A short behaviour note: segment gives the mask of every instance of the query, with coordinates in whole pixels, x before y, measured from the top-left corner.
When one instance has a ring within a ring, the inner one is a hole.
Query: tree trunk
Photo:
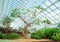
[[[27,36],[29,32],[27,28],[29,28],[27,27],[31,25],[32,24],[26,21],[25,20],[25,19],[20,16],[19,17],[25,24],[23,31],[24,30],[23,34],[24,38],[27,38]]]

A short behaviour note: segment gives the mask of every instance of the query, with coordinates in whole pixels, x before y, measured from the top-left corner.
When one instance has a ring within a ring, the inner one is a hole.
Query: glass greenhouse
[[[0,0],[0,28],[9,28],[8,32],[7,30],[5,31],[3,29],[0,29],[0,31],[3,30],[5,34],[6,32],[11,33],[11,31],[9,32],[9,30],[11,30],[12,29],[12,31],[14,31],[14,34],[15,32],[19,31],[19,33],[24,31],[27,34],[28,32],[30,33],[28,34],[30,38],[30,36],[34,39],[34,37],[35,37],[35,39],[40,39],[42,37],[38,38],[39,36],[37,37],[36,35],[35,36],[33,35],[35,33],[31,34],[32,32],[36,32],[37,31],[37,32],[43,28],[50,28],[45,30],[47,30],[47,32],[50,31],[52,27],[55,32],[55,29],[57,30],[58,29],[60,30],[59,28],[60,28],[60,0]],[[55,37],[49,37],[50,39]],[[58,37],[56,37],[56,41]],[[49,32],[50,34],[51,32]],[[32,34],[33,36],[31,36]],[[1,39],[2,37],[0,37]],[[48,35],[48,34],[45,34]],[[54,29],[54,28],[56,28]],[[60,32],[59,33],[60,34]],[[13,38],[13,39],[15,39]],[[49,30],[50,29],[50,30]],[[43,30],[42,30],[43,31]],[[45,31],[46,32],[46,31]],[[23,34],[23,33],[22,33]],[[53,33],[54,34],[54,33]],[[30,34],[31,34],[31,35]],[[57,34],[56,34],[57,35]],[[50,35],[49,35],[50,36]],[[47,37],[48,37],[48,36]],[[18,38],[18,37],[17,37]],[[43,37],[44,38],[44,37]],[[60,39],[59,39],[60,40]]]

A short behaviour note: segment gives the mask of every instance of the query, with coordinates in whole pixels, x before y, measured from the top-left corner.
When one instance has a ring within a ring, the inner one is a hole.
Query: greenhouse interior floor
[[[0,42],[56,42],[48,39],[46,39],[37,40],[35,39],[16,39],[14,40],[0,40]]]
[[[48,40],[44,39],[39,40],[33,39],[19,39],[14,41],[15,42],[51,42],[51,40],[50,40],[46,39]]]

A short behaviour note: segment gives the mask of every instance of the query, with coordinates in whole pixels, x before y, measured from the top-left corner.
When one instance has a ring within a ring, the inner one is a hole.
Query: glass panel
[[[58,0],[49,0],[53,3],[57,1]]]
[[[50,6],[51,4],[48,0],[44,2],[47,6]]]
[[[60,2],[59,2],[55,4],[57,6],[55,7],[60,7]]]
[[[56,9],[56,8],[53,4],[50,8],[53,10]]]

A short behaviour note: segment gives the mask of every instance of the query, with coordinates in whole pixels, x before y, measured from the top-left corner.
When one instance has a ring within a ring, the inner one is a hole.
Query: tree
[[[26,24],[24,25],[24,32],[23,32],[23,35],[26,37],[29,31],[28,31],[28,29],[27,29],[29,26],[31,26],[31,24],[34,24],[34,23],[39,25],[40,19],[36,18],[36,14],[38,14],[38,10],[39,10],[40,13],[40,10],[43,10],[43,8],[40,7],[40,6],[36,6],[34,7],[35,9],[32,11],[30,9],[25,9],[25,10],[23,9],[23,11],[16,8],[14,10],[13,9],[11,14],[12,17],[19,17]],[[25,18],[23,18],[23,16],[21,14],[28,14],[33,16],[30,17],[31,18],[31,21],[29,22],[25,20]],[[21,13],[21,11],[23,12]],[[36,9],[38,9],[36,10]],[[36,18],[36,19],[35,19]],[[33,20],[34,19],[34,20]],[[32,21],[32,22],[31,22]]]

